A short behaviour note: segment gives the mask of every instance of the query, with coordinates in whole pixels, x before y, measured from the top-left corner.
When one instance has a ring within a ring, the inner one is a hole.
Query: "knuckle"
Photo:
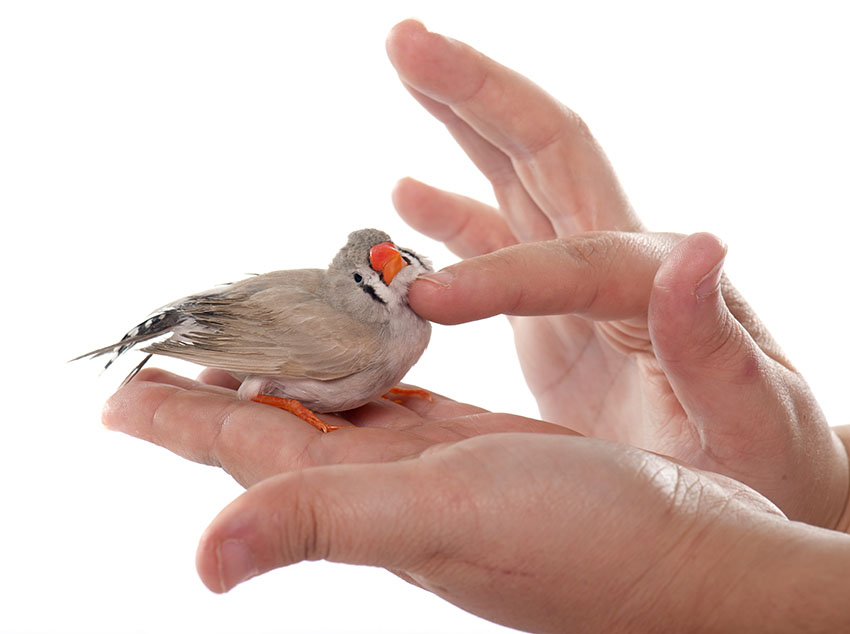
[[[562,106],[563,114],[566,126],[573,130],[576,135],[594,143],[595,145],[596,142],[588,125],[580,115],[571,109],[564,106]]]
[[[547,150],[568,142],[578,140],[596,147],[597,143],[585,121],[575,112],[562,104],[557,103],[556,110],[556,116],[550,119],[552,125],[538,125],[536,138],[527,139],[520,148],[516,148],[516,153],[526,159],[539,156]]]
[[[290,526],[290,531],[281,531],[281,542],[279,546],[286,561],[300,561],[326,559],[330,556],[331,532],[331,521],[322,511],[321,490],[308,483],[304,473],[291,474],[289,480],[292,498],[290,521],[278,517],[278,526]]]
[[[573,236],[569,238],[554,241],[563,256],[580,266],[592,267],[596,268],[610,263],[616,256],[620,249],[621,245],[618,234],[614,234],[607,232],[600,232]]]
[[[236,433],[238,425],[234,425],[234,419],[236,415],[241,409],[241,402],[236,402],[229,403],[220,410],[212,427],[212,436],[208,443],[208,453],[206,463],[215,466],[221,467],[228,462],[226,458],[232,444],[234,432]]]
[[[478,69],[477,76],[474,81],[468,81],[466,84],[466,89],[452,104],[454,107],[463,106],[472,102],[481,97],[489,89],[493,78],[486,65],[481,65]]]

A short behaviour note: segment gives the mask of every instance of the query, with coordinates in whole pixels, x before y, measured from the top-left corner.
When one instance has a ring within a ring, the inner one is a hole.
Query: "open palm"
[[[313,467],[340,464],[395,462],[419,455],[433,446],[456,442],[485,433],[522,431],[575,435],[569,429],[545,422],[507,414],[497,414],[432,393],[432,400],[409,396],[402,404],[382,398],[340,415],[322,415],[322,419],[341,428],[330,433],[321,433],[293,415],[273,407],[239,399],[237,392],[239,384],[228,372],[207,369],[197,381],[151,367],[142,371],[107,402],[103,416],[105,426],[163,446],[175,453],[195,462],[221,467],[246,488],[275,475]]]

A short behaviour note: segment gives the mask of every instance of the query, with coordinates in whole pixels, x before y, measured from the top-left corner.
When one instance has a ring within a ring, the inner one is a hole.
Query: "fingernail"
[[[257,575],[258,571],[253,554],[243,541],[238,539],[227,539],[219,545],[217,555],[220,581],[222,590],[226,592],[241,583]]]
[[[418,277],[417,280],[423,280],[434,284],[443,288],[449,288],[455,277],[454,272],[445,269],[440,271],[423,275]]]
[[[725,260],[725,255],[698,283],[695,290],[696,300],[701,301],[714,294],[719,290],[722,277],[723,267]]]

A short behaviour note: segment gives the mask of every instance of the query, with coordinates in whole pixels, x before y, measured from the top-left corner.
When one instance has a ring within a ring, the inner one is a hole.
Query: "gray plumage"
[[[395,247],[405,262],[388,284],[370,262],[370,249],[379,243],[392,243],[388,235],[372,228],[351,232],[346,245],[336,255],[327,270],[311,269],[275,271],[181,299],[159,309],[116,343],[84,354],[80,358],[113,353],[106,367],[127,350],[150,341],[142,350],[148,353],[169,356],[228,371],[243,382],[238,395],[247,399],[263,394],[293,398],[315,412],[343,411],[363,404],[397,384],[423,352],[430,338],[430,323],[416,315],[407,304],[407,288],[418,275],[432,270],[429,261],[410,250]],[[146,363],[147,357],[131,374],[128,380]]]

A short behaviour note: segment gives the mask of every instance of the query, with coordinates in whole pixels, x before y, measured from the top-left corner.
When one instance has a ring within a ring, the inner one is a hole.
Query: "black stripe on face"
[[[376,292],[373,286],[367,284],[363,284],[359,287],[365,292],[374,300],[382,304],[386,304],[386,301],[381,298]]]
[[[404,249],[399,249],[405,262],[409,265],[411,264],[411,259],[415,259],[420,265],[424,265],[421,260],[415,253]]]

